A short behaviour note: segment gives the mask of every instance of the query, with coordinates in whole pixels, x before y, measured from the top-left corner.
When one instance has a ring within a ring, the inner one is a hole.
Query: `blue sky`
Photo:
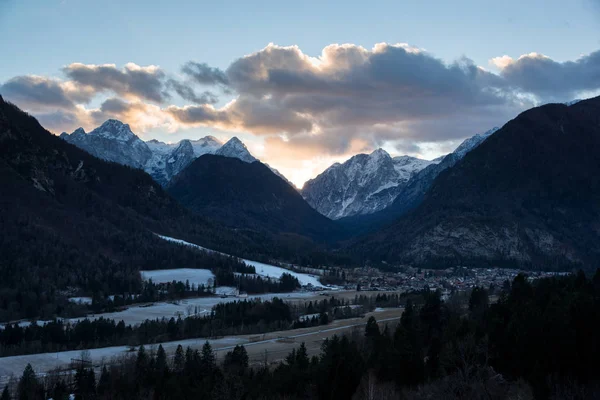
[[[241,57],[260,51],[270,43],[281,46],[296,46],[303,56],[320,57],[326,45],[347,43],[371,51],[377,43],[407,43],[448,65],[464,57],[495,74],[501,74],[501,68],[489,63],[492,58],[508,55],[514,60],[525,54],[543,54],[563,68],[560,76],[549,79],[569,80],[570,66],[565,63],[600,50],[600,6],[596,0],[554,1],[413,1],[326,2],[240,1],[219,2],[171,1],[0,0],[0,54],[4,55],[0,69],[0,93],[36,114],[48,113],[48,107],[31,106],[15,85],[5,85],[15,77],[41,76],[69,82],[63,68],[76,62],[86,65],[114,64],[119,71],[129,62],[142,67],[157,65],[167,78],[184,79],[180,69],[187,62],[205,63],[230,75],[236,68],[229,68]],[[255,112],[275,95],[294,103],[292,121],[276,121],[270,125],[246,121],[231,124],[231,117],[224,116],[228,123],[208,123],[206,119],[192,121],[180,112],[173,115],[189,125],[160,124],[140,127],[142,137],[169,140],[212,134],[224,139],[237,134],[255,152],[286,173],[294,174],[292,180],[299,184],[332,162],[344,159],[359,151],[369,151],[379,144],[392,152],[434,157],[448,150],[462,139],[496,123],[502,123],[513,113],[528,105],[550,100],[567,100],[579,93],[596,93],[595,76],[555,94],[548,90],[537,91],[540,85],[525,64],[518,70],[516,61],[511,74],[505,73],[503,87],[518,87],[518,104],[513,101],[500,111],[495,111],[471,124],[457,123],[462,115],[471,118],[472,108],[451,108],[441,116],[415,110],[421,119],[417,121],[408,114],[394,121],[384,114],[380,124],[376,114],[370,113],[351,127],[371,132],[368,139],[349,135],[346,146],[336,141],[349,127],[331,122],[343,114],[312,116],[308,125],[295,120],[306,116],[306,98],[301,98],[304,109],[299,109],[296,89],[250,86],[232,78],[229,90],[204,82],[195,89],[212,91],[218,97],[211,107],[220,109],[238,98],[254,99],[263,95],[261,104],[247,104],[254,116],[284,113],[272,107]],[[107,99],[117,97],[131,103],[140,99],[121,91],[115,95],[114,88],[103,87],[84,101],[86,109],[98,108]],[[169,106],[184,107],[191,102],[174,94],[167,100],[141,99],[165,111]],[[278,160],[273,154],[282,154],[283,145],[305,150],[287,152],[285,160]],[[360,99],[369,105],[377,91]],[[410,79],[412,71],[406,70],[402,79]],[[429,132],[421,137],[410,129]],[[453,130],[453,134],[438,134],[442,129]],[[497,101],[490,101],[487,109],[498,106]],[[578,68],[589,67],[592,61],[579,64]],[[479,98],[465,100],[465,104],[474,104]],[[537,55],[528,61],[545,61]],[[427,78],[427,85],[440,80]],[[402,106],[386,100],[385,105]],[[292,123],[297,131],[290,130],[287,123]],[[279,137],[279,144],[268,152]],[[552,72],[557,68],[545,63]],[[75,121],[64,117],[61,121]]]

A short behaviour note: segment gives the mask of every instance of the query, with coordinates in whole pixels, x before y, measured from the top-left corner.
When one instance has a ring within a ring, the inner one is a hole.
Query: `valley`
[[[203,384],[215,393],[232,380],[253,391],[262,379],[284,396],[291,390],[300,399],[304,390],[329,391],[330,380],[346,398],[371,384],[379,387],[418,391],[426,385],[442,385],[463,375],[456,368],[467,352],[477,374],[460,385],[494,387],[498,375],[507,394],[523,380],[541,399],[553,390],[546,379],[560,369],[591,391],[593,354],[600,287],[598,228],[600,221],[600,97],[567,104],[547,104],[524,111],[503,126],[465,139],[454,151],[433,160],[392,155],[381,148],[332,165],[298,191],[282,174],[250,153],[236,136],[223,143],[211,136],[172,143],[142,140],[127,124],[112,118],[87,133],[81,128],[57,138],[34,118],[0,96],[0,274],[0,385],[15,394],[32,375],[44,389],[58,381],[80,390],[82,374],[119,377],[115,387],[133,385],[133,392],[142,390],[130,379],[143,377],[144,387],[157,389],[166,381],[198,395]],[[310,384],[294,386],[296,375]],[[585,368],[572,364],[573,353]]]

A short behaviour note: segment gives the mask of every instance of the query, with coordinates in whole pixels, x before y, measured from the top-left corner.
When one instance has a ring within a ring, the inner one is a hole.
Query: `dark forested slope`
[[[201,215],[218,220],[231,227],[275,233],[290,233],[324,241],[337,239],[342,232],[334,222],[315,211],[290,184],[285,181],[260,162],[247,163],[235,158],[206,154],[198,158],[172,180],[167,189],[170,194],[184,205]]]
[[[141,286],[138,269],[185,267],[210,268],[229,268],[237,266],[237,261],[214,254],[207,254],[172,244],[156,237],[153,232],[178,237],[223,250],[233,249],[260,252],[260,246],[255,247],[250,240],[193,215],[181,206],[144,172],[98,159],[46,131],[35,119],[0,98],[0,232],[0,319],[41,316],[48,317],[61,312],[67,293],[79,290],[96,293],[111,294],[137,291]]]
[[[526,111],[507,124],[454,166],[441,173],[436,179],[419,206],[392,225],[354,244],[353,250],[364,257],[424,265],[518,265],[528,267],[560,268],[581,265],[596,268],[600,256],[600,97],[570,105],[551,104]]]

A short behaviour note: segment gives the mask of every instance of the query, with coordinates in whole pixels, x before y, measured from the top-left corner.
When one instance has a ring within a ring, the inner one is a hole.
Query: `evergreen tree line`
[[[239,288],[240,292],[245,292],[249,294],[274,293],[286,293],[291,292],[301,287],[299,280],[289,273],[283,273],[278,279],[267,277],[262,277],[258,275],[253,275],[255,271],[248,273],[239,271],[225,270],[214,270],[216,283],[221,286],[233,286]]]
[[[147,320],[139,325],[127,325],[122,321],[100,318],[93,320],[86,319],[73,323],[56,320],[41,325],[33,324],[23,327],[18,324],[8,324],[0,332],[0,356],[5,356],[74,350],[123,345],[132,346],[201,337],[214,337],[237,334],[254,334],[326,324],[335,319],[355,318],[363,313],[362,309],[350,309],[350,301],[333,298],[293,305],[275,297],[271,301],[247,300],[216,304],[209,315],[200,316],[197,308],[190,310],[190,316],[166,319]],[[300,321],[299,316],[318,313],[320,317]]]
[[[77,317],[85,314],[86,308],[69,302],[68,297],[74,294],[66,288],[76,288],[79,293],[98,299],[104,299],[109,295],[119,295],[124,298],[132,294],[139,294],[144,287],[139,270],[186,268],[209,269],[214,272],[223,271],[254,273],[254,268],[248,266],[236,258],[209,252],[198,251],[185,246],[177,246],[156,237],[152,234],[139,234],[113,239],[122,242],[123,254],[130,253],[125,260],[116,261],[100,254],[91,255],[85,248],[66,246],[52,235],[40,233],[32,229],[25,239],[22,235],[34,221],[12,221],[18,226],[20,235],[11,235],[11,228],[7,228],[0,239],[0,271],[3,277],[0,287],[0,322],[28,318],[51,319],[58,316],[69,317]],[[102,230],[102,223],[86,226],[86,230]]]

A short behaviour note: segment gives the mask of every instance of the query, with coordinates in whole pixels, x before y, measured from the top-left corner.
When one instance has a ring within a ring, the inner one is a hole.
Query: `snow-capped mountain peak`
[[[114,119],[110,119],[106,121],[99,127],[90,132],[89,135],[98,136],[103,137],[109,139],[113,139],[121,141],[128,141],[137,139],[140,140],[131,130],[130,126],[118,120]]]
[[[86,134],[83,128],[79,128],[69,135],[65,132],[60,135],[61,138],[100,158],[136,168],[142,169],[152,176],[161,185],[166,186],[172,178],[184,169],[195,159],[205,154],[214,154],[236,158],[248,163],[258,161],[250,153],[244,144],[236,136],[224,144],[214,136],[208,136],[194,140],[185,139],[175,143],[166,143],[155,139],[145,142],[133,133],[129,125],[117,120],[109,119],[100,126]],[[273,169],[276,174],[285,179],[279,172]]]
[[[250,163],[258,160],[253,156],[251,154],[243,142],[240,141],[237,137],[233,137],[220,148],[215,152],[215,155],[224,156],[226,157],[237,158],[245,162]]]
[[[374,159],[388,158],[391,157],[386,151],[381,148],[378,148],[369,154],[369,158]]]
[[[395,198],[398,192],[408,179],[432,162],[408,156],[404,156],[392,158],[386,151],[380,148],[369,154],[357,154],[342,164],[336,163],[314,179],[307,182],[302,190],[302,194],[309,204],[318,211],[332,219],[336,219],[352,215],[373,213],[387,207]]]

